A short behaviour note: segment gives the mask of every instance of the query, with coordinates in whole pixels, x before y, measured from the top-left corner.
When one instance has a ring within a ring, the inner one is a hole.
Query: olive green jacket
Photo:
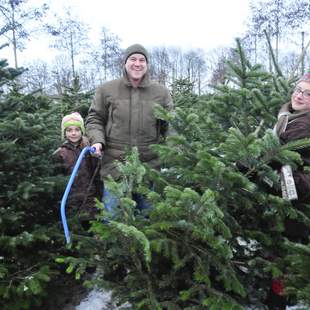
[[[140,85],[136,89],[132,86],[124,72],[124,77],[119,79],[108,82],[97,88],[94,100],[90,108],[86,121],[86,131],[91,143],[101,143],[103,146],[104,154],[102,160],[101,176],[104,178],[110,174],[114,179],[118,179],[119,175],[114,161],[123,159],[126,151],[131,149],[132,147],[137,146],[139,151],[141,161],[148,163],[151,167],[156,168],[160,167],[157,155],[149,149],[149,146],[160,142],[161,138],[167,134],[168,124],[165,122],[156,118],[154,114],[154,106],[158,104],[169,110],[172,108],[172,100],[168,89],[164,86],[149,79],[147,73]]]

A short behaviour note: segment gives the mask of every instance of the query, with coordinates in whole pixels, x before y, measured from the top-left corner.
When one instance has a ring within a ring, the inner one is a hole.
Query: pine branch
[[[276,60],[271,43],[270,38],[266,30],[264,30],[264,33],[266,37],[269,49],[269,51],[271,55],[274,66],[275,69],[278,75],[283,77],[283,74]]]

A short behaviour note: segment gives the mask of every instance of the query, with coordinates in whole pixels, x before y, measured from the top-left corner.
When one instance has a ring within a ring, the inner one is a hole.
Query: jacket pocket
[[[129,100],[115,100],[110,104],[109,113],[109,119],[107,123],[106,132],[107,137],[115,141],[128,141],[129,123],[130,114],[129,111]]]
[[[145,142],[153,142],[157,140],[158,138],[158,121],[155,116],[154,110],[155,104],[155,102],[152,102],[148,101],[143,103],[142,121],[141,122],[142,124],[141,133]]]

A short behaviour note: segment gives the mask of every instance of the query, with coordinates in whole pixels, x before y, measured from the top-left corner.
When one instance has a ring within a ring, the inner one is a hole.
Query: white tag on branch
[[[293,176],[292,170],[290,165],[283,165],[281,169],[281,180],[282,196],[284,199],[291,200],[297,200],[298,198],[297,192],[294,179]]]

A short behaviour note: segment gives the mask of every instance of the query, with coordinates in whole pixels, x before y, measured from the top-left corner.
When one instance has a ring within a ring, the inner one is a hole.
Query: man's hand
[[[102,148],[102,144],[100,143],[96,143],[91,146],[97,150],[92,154],[96,157],[101,157],[103,154]]]

